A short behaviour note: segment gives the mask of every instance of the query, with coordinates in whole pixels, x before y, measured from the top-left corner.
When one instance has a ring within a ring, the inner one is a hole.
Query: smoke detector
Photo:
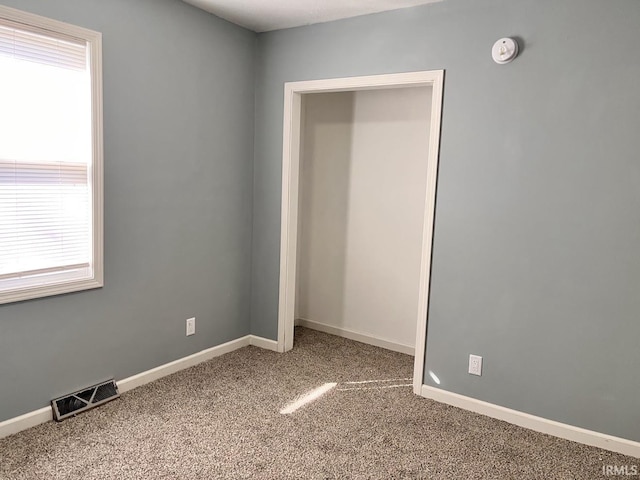
[[[494,61],[499,64],[505,64],[509,63],[515,59],[518,54],[518,43],[512,38],[506,37],[500,39],[496,41],[492,48],[492,56]]]

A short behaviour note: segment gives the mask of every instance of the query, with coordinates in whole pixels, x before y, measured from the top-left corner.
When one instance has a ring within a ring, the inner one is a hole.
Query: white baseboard
[[[472,398],[426,385],[422,385],[421,396],[477,413],[508,422],[525,428],[576,442],[597,447],[630,456],[640,458],[640,442],[625,439],[581,428],[525,413]]]
[[[216,346],[129,377],[116,382],[120,393],[124,393],[138,387],[182,370],[249,345],[253,345],[268,350],[277,351],[277,342],[252,335],[247,336]],[[53,420],[51,405],[20,416],[0,422],[0,439],[46,422]]]
[[[33,427],[53,420],[53,415],[52,408],[48,406],[2,422],[0,422],[0,438],[3,438]]]
[[[415,356],[415,348],[411,346],[398,343],[379,338],[374,336],[357,332],[347,329],[305,319],[301,318],[296,320],[296,325],[342,337],[383,348],[405,354]]]
[[[251,335],[247,336],[207,349],[140,373],[116,382],[120,393],[124,393],[135,388],[206,361],[244,347],[251,344]]]
[[[278,350],[278,345],[277,341],[268,339],[261,337],[250,335],[250,345],[252,345],[260,348],[277,352]]]

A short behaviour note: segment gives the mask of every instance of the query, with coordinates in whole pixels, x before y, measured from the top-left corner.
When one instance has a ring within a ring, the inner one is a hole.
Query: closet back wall
[[[304,96],[298,270],[297,317],[413,348],[415,344],[419,273],[425,198],[431,88],[415,88],[315,94]]]

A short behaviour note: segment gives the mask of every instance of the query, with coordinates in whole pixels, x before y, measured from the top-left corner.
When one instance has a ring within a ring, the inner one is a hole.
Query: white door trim
[[[296,286],[296,273],[300,156],[301,114],[302,94],[410,87],[432,87],[432,97],[429,150],[427,161],[427,181],[419,288],[419,296],[413,384],[415,394],[421,394],[426,344],[427,312],[428,306],[436,188],[441,120],[444,74],[443,70],[416,72],[295,82],[285,83],[284,97],[283,152],[282,178],[281,233],[278,332],[278,351],[283,352],[293,349],[294,314]]]

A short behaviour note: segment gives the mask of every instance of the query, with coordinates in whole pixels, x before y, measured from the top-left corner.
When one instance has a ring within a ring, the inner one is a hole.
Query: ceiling
[[[410,7],[424,4],[437,2],[443,0],[183,0],[186,2],[214,14],[231,22],[257,32],[261,32],[306,25],[325,22],[362,15]]]

